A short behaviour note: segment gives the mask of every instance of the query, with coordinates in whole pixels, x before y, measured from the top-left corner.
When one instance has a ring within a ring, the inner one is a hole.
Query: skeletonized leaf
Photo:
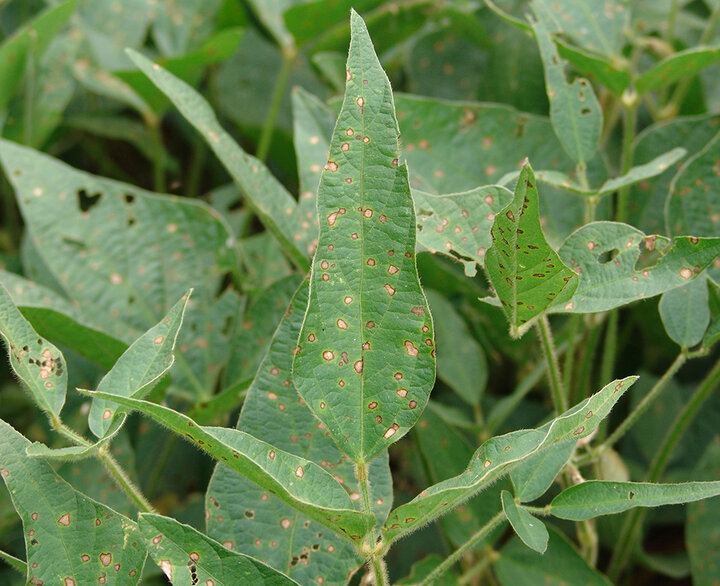
[[[191,292],[191,290],[174,305],[163,319],[139,338],[126,350],[113,367],[103,378],[98,385],[97,390],[114,395],[120,395],[141,398],[148,394],[164,374],[168,372],[174,361],[173,353]],[[102,438],[108,433],[118,413],[116,404],[95,398],[92,403],[88,418],[89,429],[98,437]]]
[[[53,344],[39,336],[16,307],[4,286],[0,284],[0,336],[5,340],[12,368],[28,389],[35,403],[44,411],[53,416],[58,416],[64,404],[67,390],[67,367],[64,356]]]
[[[580,313],[604,311],[641,299],[645,299],[686,284],[700,274],[720,253],[720,238],[677,237],[671,244],[666,238],[653,235],[647,236],[642,232],[626,224],[614,222],[593,222],[579,229],[568,238],[558,252],[563,261],[578,273],[579,283],[572,298],[563,306],[558,306],[552,310]],[[651,254],[656,255],[653,263],[645,257]]]
[[[664,59],[635,79],[634,86],[638,93],[642,94],[647,92],[654,91],[685,77],[693,76],[705,68],[720,60],[720,47],[696,47],[676,53]]]
[[[702,340],[710,321],[710,309],[708,303],[709,298],[706,278],[702,276],[683,286],[668,291],[662,295],[659,304],[660,316],[666,331],[670,338],[682,347],[687,348],[693,347]]]
[[[414,499],[391,512],[383,528],[384,538],[390,543],[439,517],[462,501],[485,488],[512,469],[515,465],[533,455],[542,447],[565,441],[581,439],[591,434],[610,411],[613,405],[638,378],[628,377],[624,379],[614,381],[595,394],[539,429],[515,431],[505,435],[492,438],[481,445],[475,453],[463,473],[427,488]]]
[[[298,344],[293,370],[294,384],[311,410],[325,425],[343,451],[358,463],[368,462],[403,435],[416,423],[426,403],[433,384],[435,365],[431,317],[418,279],[415,257],[415,220],[406,167],[398,162],[398,133],[389,81],[381,67],[362,19],[354,11],[351,17],[352,37],[348,62],[347,89],[318,191],[319,242],[313,265],[308,308]]]
[[[199,426],[188,417],[169,408],[142,400],[94,391],[80,391],[90,396],[101,398],[139,411],[164,426],[190,440],[213,457],[239,472],[311,518],[353,540],[360,540],[374,523],[374,519],[355,510],[345,489],[328,473],[315,463],[276,448],[246,433],[235,429]]]
[[[549,537],[547,529],[542,521],[532,515],[524,508],[516,503],[511,494],[507,491],[502,491],[501,496],[503,511],[518,537],[531,549],[540,553],[544,553],[547,547]]]
[[[174,519],[160,515],[143,513],[139,516],[138,525],[149,554],[175,586],[191,586],[199,583],[216,586],[234,586],[244,584],[270,585],[275,586],[298,584],[295,581],[271,568],[261,561],[245,555],[231,551],[219,543],[189,526],[180,523]]]
[[[146,554],[135,523],[105,506],[79,493],[57,475],[51,466],[41,458],[27,458],[26,451],[31,442],[0,419],[0,474],[9,491],[15,507],[22,519],[27,552],[28,584],[50,584],[59,583],[71,585],[94,584],[103,579],[105,584],[120,586],[138,584]]]
[[[560,518],[577,521],[590,519],[598,516],[619,513],[635,507],[653,507],[697,501],[714,496],[720,495],[720,481],[694,482],[675,484],[665,484],[601,481],[591,480],[568,488],[555,497],[550,506],[550,512]]]
[[[597,148],[603,123],[602,112],[592,87],[588,81],[582,78],[576,79],[569,85],[564,72],[565,63],[560,57],[547,29],[543,22],[539,21],[533,25],[544,67],[547,92],[550,104],[550,116],[554,131],[567,153],[577,162],[584,163],[590,160]]]
[[[513,337],[519,337],[527,330],[535,319],[551,306],[564,303],[571,298],[577,285],[577,276],[563,262],[547,242],[543,234],[538,211],[538,196],[534,174],[530,165],[526,162],[518,180],[513,201],[495,217],[491,233],[494,245],[486,253],[486,269],[510,324],[510,332]]]

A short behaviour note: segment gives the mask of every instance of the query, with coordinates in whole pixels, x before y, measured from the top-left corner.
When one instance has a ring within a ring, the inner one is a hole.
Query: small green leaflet
[[[720,47],[705,47],[693,48],[678,52],[664,59],[635,79],[634,86],[637,92],[641,94],[656,90],[685,77],[693,76],[705,68],[720,60]]]
[[[705,275],[701,276],[684,285],[666,292],[661,297],[658,308],[664,327],[669,337],[683,348],[691,348],[702,340],[711,318],[709,304],[708,284]]]
[[[547,529],[542,521],[532,515],[514,500],[512,496],[509,492],[504,490],[501,495],[503,510],[509,522],[520,539],[529,547],[539,553],[544,553],[547,548],[548,539],[549,537]]]
[[[534,174],[530,165],[526,162],[518,180],[513,201],[495,216],[491,232],[493,244],[486,254],[486,270],[510,324],[510,332],[513,337],[520,337],[531,325],[534,319],[551,306],[565,303],[573,296],[579,278],[561,260],[545,239],[539,219],[538,196]]]
[[[323,422],[341,449],[357,463],[367,463],[410,430],[421,415],[433,385],[435,365],[431,316],[418,279],[415,257],[415,219],[406,166],[398,161],[398,130],[389,81],[381,67],[362,19],[353,11],[351,18],[352,37],[348,61],[346,94],[331,143],[329,158],[321,178],[318,195],[319,241],[311,275],[309,304],[299,339],[293,369],[294,384],[312,412]]]

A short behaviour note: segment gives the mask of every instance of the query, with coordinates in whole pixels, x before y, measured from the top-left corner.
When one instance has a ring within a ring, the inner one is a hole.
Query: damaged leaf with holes
[[[415,219],[406,166],[399,162],[397,122],[389,82],[377,59],[364,24],[357,14],[353,14],[345,96],[332,139],[329,156],[321,177],[318,195],[319,239],[311,274],[309,301],[293,367],[293,380],[303,400],[325,426],[343,451],[356,463],[366,464],[410,430],[422,413],[434,380],[435,361],[431,317],[418,279],[415,257]]]

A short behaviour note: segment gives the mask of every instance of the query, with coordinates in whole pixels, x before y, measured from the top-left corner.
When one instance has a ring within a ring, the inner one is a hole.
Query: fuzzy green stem
[[[601,449],[609,448],[619,441],[644,413],[654,401],[668,383],[685,363],[687,361],[687,357],[685,353],[681,352],[662,376],[645,396],[623,421],[604,442]]]
[[[105,446],[98,451],[99,458],[115,481],[125,492],[141,511],[151,513],[156,512],[149,501],[145,498],[140,489],[136,487],[124,470],[109,452]]]
[[[581,347],[578,372],[576,379],[575,391],[573,394],[573,403],[576,403],[590,395],[590,382],[593,369],[595,352],[599,340],[602,324],[596,324],[591,326],[586,341]]]
[[[619,321],[619,310],[616,309],[611,311],[608,317],[603,349],[603,353],[600,372],[600,383],[603,385],[614,379],[613,375],[617,351],[617,337]]]
[[[537,323],[538,330],[543,350],[548,367],[548,375],[553,403],[556,413],[559,414],[567,410],[567,398],[564,392],[562,375],[560,371],[557,354],[554,344],[549,320],[546,315],[542,315]]]
[[[582,317],[580,314],[573,314],[570,318],[570,324],[567,347],[565,354],[563,369],[563,386],[569,393],[572,386],[572,378],[575,354],[575,344]]]
[[[377,534],[374,528],[369,535],[363,546],[363,554],[369,554],[368,564],[374,576],[374,582],[376,586],[385,586],[389,584],[387,570],[383,555],[377,546]],[[359,487],[364,512],[372,516],[373,512],[371,489],[369,478],[369,469],[367,463],[360,463],[356,465],[355,472]]]
[[[491,550],[485,552],[485,554],[480,561],[473,566],[458,579],[458,584],[465,586],[464,585],[472,583],[475,578],[481,576],[487,569],[489,565],[493,562],[493,558],[499,554]]]
[[[633,156],[633,144],[637,119],[637,112],[638,98],[637,93],[631,89],[625,91],[622,98],[622,102],[624,107],[623,132],[623,139],[620,175],[624,175],[629,172],[632,166]],[[629,186],[623,186],[618,192],[616,218],[618,222],[625,222],[627,217],[628,198]]]
[[[679,0],[672,0],[672,1],[668,17],[667,29],[665,37],[667,42],[672,45],[674,40],[675,30],[675,26],[677,19],[677,14],[678,10]]]
[[[664,471],[674,451],[687,428],[703,404],[720,382],[720,361],[719,359],[685,405],[674,421],[656,453],[645,480],[649,482],[657,482]],[[641,537],[641,529],[647,511],[643,509],[635,509],[630,511],[624,522],[615,550],[608,569],[608,574],[612,582],[616,583],[619,576],[627,564]]]
[[[419,586],[429,586],[437,580],[447,571],[469,550],[475,546],[486,537],[498,526],[506,520],[504,512],[500,511],[475,533],[463,544],[433,570],[423,581],[419,583]]]
[[[293,65],[297,56],[297,50],[293,47],[283,47],[282,53],[283,57],[281,69],[278,75],[266,119],[263,126],[256,153],[256,157],[262,162],[266,159],[272,140],[274,132],[275,124]]]

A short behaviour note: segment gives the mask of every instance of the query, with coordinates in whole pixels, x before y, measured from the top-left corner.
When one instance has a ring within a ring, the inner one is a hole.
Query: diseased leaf
[[[98,384],[97,390],[110,394],[142,398],[147,395],[163,376],[168,372],[174,361],[174,349],[191,292],[187,292],[171,309],[161,321],[131,344],[113,367]],[[91,405],[88,420],[89,429],[99,438],[103,438],[113,426],[115,419],[123,410],[118,410],[114,403],[99,399],[94,399]]]
[[[668,291],[662,295],[659,305],[660,316],[666,331],[672,340],[684,348],[691,348],[702,340],[710,321],[709,299],[706,279],[702,275],[683,286]]]
[[[138,525],[149,554],[175,586],[191,586],[199,583],[217,586],[234,586],[242,584],[252,584],[277,586],[295,584],[295,581],[271,568],[261,561],[229,550],[219,543],[187,525],[182,524],[175,520],[161,515],[144,513],[139,516]]]
[[[570,520],[579,521],[605,515],[619,513],[635,507],[653,507],[697,501],[714,496],[720,495],[720,481],[692,482],[673,484],[663,484],[590,480],[566,489],[554,498],[550,506],[550,512],[557,517]]]
[[[531,549],[541,554],[546,551],[549,537],[547,529],[542,521],[532,515],[520,505],[516,503],[511,494],[507,491],[502,491],[501,496],[503,510],[514,531],[521,540],[526,545]]]
[[[129,408],[137,410],[178,434],[189,439],[198,447],[228,466],[241,473],[311,518],[353,540],[360,540],[374,523],[374,519],[353,509],[352,502],[343,487],[329,474],[315,463],[276,448],[242,431],[227,428],[199,426],[188,417],[169,408],[142,400],[96,391],[80,391],[90,396],[112,401]]]
[[[58,417],[65,402],[67,387],[67,365],[64,357],[56,346],[40,337],[18,310],[6,288],[0,284],[0,335],[5,341],[12,368],[28,389],[35,403],[52,417]]]
[[[570,441],[553,444],[540,450],[534,455],[514,468],[510,474],[515,490],[515,496],[521,503],[534,501],[544,494],[549,489],[553,482],[573,453],[576,442]]]
[[[492,244],[490,232],[495,215],[512,201],[512,192],[501,186],[484,186],[462,193],[443,195],[434,195],[418,190],[412,191],[417,219],[417,241],[434,253],[440,253],[467,263],[466,258],[483,267],[486,251]]]
[[[577,286],[578,279],[549,245],[545,239],[539,218],[537,188],[532,168],[526,162],[518,180],[513,201],[495,216],[491,232],[493,244],[486,254],[486,270],[510,324],[510,335],[515,338],[520,337],[545,310],[554,305],[563,304],[571,298]]]
[[[695,75],[710,65],[720,60],[720,47],[697,47],[678,52],[662,60],[634,80],[634,86],[638,93],[642,94],[659,89],[683,78]]]
[[[27,580],[29,584],[94,584],[102,577],[105,584],[120,586],[133,585],[139,583],[146,554],[136,524],[129,519],[78,492],[58,476],[50,465],[41,458],[27,458],[26,451],[31,442],[0,419],[0,474],[9,491],[15,507],[22,520],[27,554]]]
[[[415,218],[405,164],[398,163],[398,132],[389,82],[378,61],[363,21],[355,12],[351,18],[353,34],[349,54],[346,94],[318,191],[319,242],[311,276],[310,299],[293,368],[294,384],[312,412],[323,422],[344,453],[360,464],[369,462],[414,425],[425,406],[433,382],[435,366],[431,317],[418,278],[415,260]]]
[[[577,440],[590,435],[607,415],[617,400],[636,381],[637,376],[611,382],[594,395],[577,405],[539,429],[515,431],[502,436],[492,438],[481,445],[475,453],[463,473],[427,488],[411,501],[398,507],[391,512],[382,530],[386,542],[391,543],[451,510],[459,503],[488,486],[512,469],[517,464],[538,452],[540,448],[564,441]]]
[[[258,557],[301,583],[308,583],[321,577],[326,584],[345,583],[348,573],[355,571],[362,562],[352,544],[323,529],[316,523],[281,500],[224,465],[218,464],[206,492],[207,528],[210,536],[237,551]],[[332,473],[349,494],[354,508],[360,508],[359,490],[355,478],[354,465],[340,450],[300,399],[292,382],[291,372],[293,355],[307,305],[308,285],[306,280],[296,292],[275,334],[246,397],[237,428],[296,456],[310,460]],[[369,471],[374,509],[378,522],[383,522],[392,503],[392,485],[386,452],[371,462]]]
[[[670,243],[666,238],[653,235],[647,236],[642,232],[626,224],[611,222],[594,222],[584,226],[572,234],[558,251],[561,259],[578,273],[579,283],[572,298],[563,306],[558,306],[552,310],[580,313],[604,311],[636,301],[654,296],[686,284],[700,274],[720,253],[720,238],[679,237]],[[655,255],[654,263],[649,265],[645,258],[649,254]]]
[[[602,112],[592,87],[587,80],[580,78],[568,84],[564,73],[565,62],[561,60],[545,25],[540,21],[533,25],[543,62],[547,92],[550,104],[550,116],[555,134],[570,157],[579,163],[585,163],[590,160],[597,148],[603,123]]]

